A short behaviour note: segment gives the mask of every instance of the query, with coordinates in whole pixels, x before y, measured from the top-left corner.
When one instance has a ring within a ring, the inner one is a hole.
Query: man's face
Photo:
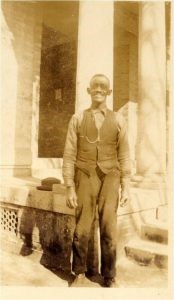
[[[107,95],[110,95],[111,91],[109,88],[109,81],[106,77],[102,76],[97,76],[93,78],[90,83],[90,88],[87,89],[88,92],[91,96],[93,102],[99,103],[103,103],[106,99]]]

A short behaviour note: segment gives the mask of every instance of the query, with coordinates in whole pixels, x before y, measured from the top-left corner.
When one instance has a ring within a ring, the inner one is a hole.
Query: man
[[[119,114],[108,109],[106,105],[106,97],[111,94],[109,78],[102,74],[97,74],[92,77],[89,88],[86,89],[91,98],[92,103],[90,108],[81,113],[73,115],[69,124],[64,152],[63,163],[63,175],[65,183],[67,187],[67,205],[71,208],[76,208],[76,225],[73,242],[73,257],[72,270],[76,276],[73,286],[81,286],[84,280],[87,269],[86,265],[88,252],[88,245],[91,229],[95,218],[96,208],[98,209],[100,233],[101,255],[101,273],[104,279],[104,285],[107,287],[115,287],[116,266],[116,215],[119,199],[119,188],[121,183],[121,190],[120,205],[123,206],[126,202],[128,198],[128,185],[130,174],[130,167],[129,150],[127,137],[126,126],[122,118]]]

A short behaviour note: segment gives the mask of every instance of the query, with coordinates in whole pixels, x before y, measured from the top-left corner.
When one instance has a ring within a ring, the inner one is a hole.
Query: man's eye
[[[94,90],[98,88],[98,87],[102,89],[103,90],[107,90],[107,88],[103,85],[96,85],[91,88]]]

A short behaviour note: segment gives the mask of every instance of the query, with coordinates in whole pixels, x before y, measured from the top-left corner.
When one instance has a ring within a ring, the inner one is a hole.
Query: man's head
[[[90,81],[90,86],[91,87],[87,88],[87,92],[91,95],[92,102],[95,102],[96,104],[100,104],[105,102],[106,101],[106,97],[111,94],[112,90],[110,90],[110,82],[108,78],[105,75],[101,74],[97,74],[93,76]]]

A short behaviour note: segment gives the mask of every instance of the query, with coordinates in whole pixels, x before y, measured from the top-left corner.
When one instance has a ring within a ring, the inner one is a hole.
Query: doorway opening
[[[69,2],[71,1],[49,2],[43,2],[43,17],[42,40],[41,55],[40,78],[40,93],[39,116],[39,129],[38,152],[38,158],[62,158],[68,123],[75,110],[76,80],[77,52],[78,20],[79,5],[77,1]]]

